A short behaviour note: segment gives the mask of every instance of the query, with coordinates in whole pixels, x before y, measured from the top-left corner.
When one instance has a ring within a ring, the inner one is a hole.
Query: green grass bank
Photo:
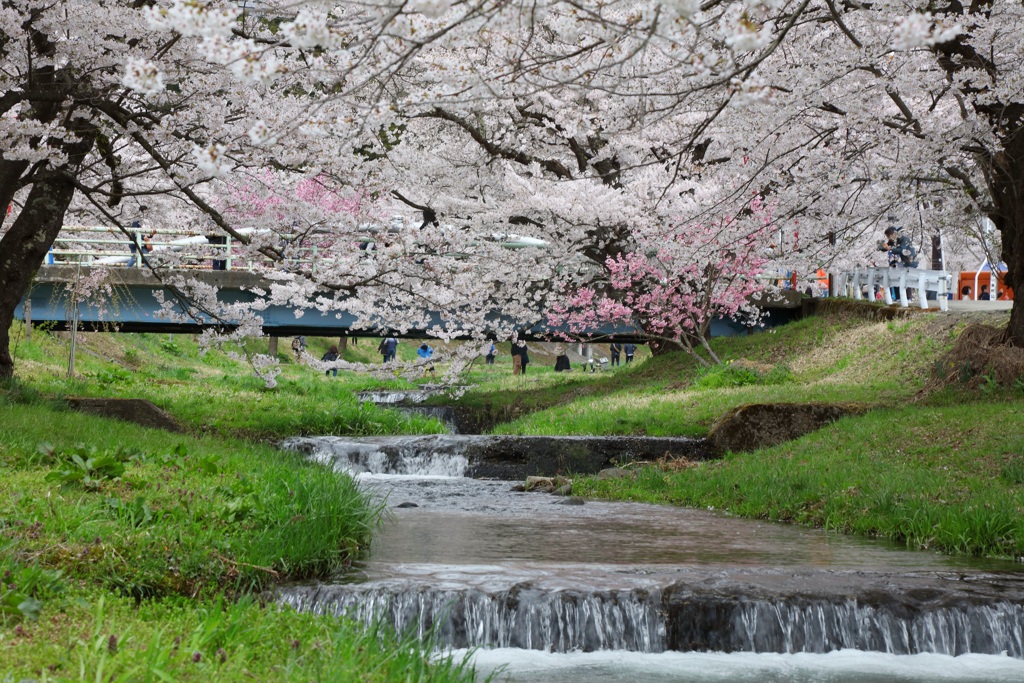
[[[265,442],[295,434],[427,433],[441,430],[439,423],[357,403],[358,390],[412,388],[414,384],[397,376],[345,374],[328,378],[282,351],[278,389],[267,390],[245,362],[218,352],[202,355],[191,336],[91,334],[79,339],[78,376],[65,378],[68,339],[38,330],[17,344],[17,382],[0,392],[0,643],[5,655],[0,671],[16,680],[194,680],[470,680],[462,663],[429,661],[423,649],[389,634],[368,633],[348,623],[264,607],[249,597],[285,578],[319,576],[344,566],[366,546],[380,515],[345,479],[278,451]],[[979,386],[925,390],[939,358],[951,347],[972,317],[926,314],[884,323],[839,314],[815,317],[759,335],[714,340],[716,352],[730,363],[707,370],[682,353],[651,357],[602,373],[554,373],[541,345],[534,347],[528,375],[514,378],[505,352],[494,366],[474,365],[466,379],[476,384],[456,403],[507,420],[493,431],[512,434],[634,434],[703,436],[722,413],[748,402],[858,402],[869,410],[787,444],[706,463],[650,463],[623,480],[576,479],[577,495],[709,507],[752,518],[772,519],[897,540],[944,552],[1020,558],[1024,549],[1024,390],[983,381]],[[176,434],[75,414],[61,400],[68,396],[146,397],[178,419],[187,433]],[[345,360],[379,364],[375,340],[363,340],[345,350]],[[309,354],[318,357],[334,339],[309,339]],[[266,340],[254,340],[247,349],[265,353]],[[400,354],[415,354],[412,343],[399,345]]]
[[[335,380],[281,353],[283,371],[277,390],[267,390],[244,361],[218,352],[202,355],[191,336],[90,334],[80,336],[75,378],[66,378],[68,337],[35,329],[31,340],[18,338],[16,382],[0,388],[0,680],[77,681],[471,681],[474,675],[465,663],[433,658],[429,646],[379,628],[367,629],[344,620],[295,612],[262,602],[265,592],[281,581],[325,576],[342,569],[365,550],[383,514],[347,478],[271,446],[271,439],[305,433],[366,434],[440,431],[439,423],[359,403],[354,393],[361,389],[410,387],[401,378],[356,376]],[[73,412],[62,399],[72,396],[149,398],[179,422],[186,432],[174,433]],[[367,342],[350,349],[349,361],[372,360],[377,347]],[[310,353],[322,353],[331,340],[310,340]]]
[[[704,436],[721,414],[745,404],[775,402],[860,403],[868,410],[792,442],[751,453],[730,453],[723,460],[704,463],[657,463],[636,467],[633,478],[618,480],[576,479],[573,493],[586,497],[642,501],[711,508],[746,517],[798,523],[867,536],[882,537],[941,552],[1019,559],[1024,557],[1024,377],[1013,386],[998,386],[983,374],[978,387],[949,386],[933,391],[928,383],[941,359],[969,323],[1004,324],[1006,314],[954,315],[934,313],[881,323],[850,314],[812,317],[763,334],[713,340],[713,346],[726,364],[706,370],[684,354],[665,354],[596,378],[579,374],[559,384],[537,384],[514,396],[503,387],[480,386],[467,394],[465,402],[498,410],[528,404],[529,412],[494,429],[505,434],[631,434]]]

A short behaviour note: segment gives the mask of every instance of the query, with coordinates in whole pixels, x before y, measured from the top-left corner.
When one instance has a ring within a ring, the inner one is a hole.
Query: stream
[[[512,492],[514,482],[465,478],[471,459],[459,450],[459,437],[448,437],[441,446],[410,452],[384,446],[404,443],[402,437],[358,439],[320,438],[289,439],[284,445],[356,476],[364,488],[387,502],[390,517],[375,538],[368,558],[334,581],[287,585],[278,599],[301,610],[348,615],[368,623],[380,615],[401,630],[412,629],[425,638],[430,630],[439,649],[461,656],[470,650],[480,675],[498,671],[496,680],[575,682],[608,681],[1003,681],[1024,680],[1024,575],[1014,563],[956,558],[794,526],[740,519],[712,511],[619,502],[582,501],[545,494]]]

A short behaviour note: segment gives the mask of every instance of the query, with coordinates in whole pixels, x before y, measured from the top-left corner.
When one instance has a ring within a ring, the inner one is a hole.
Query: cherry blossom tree
[[[151,221],[201,221],[243,245],[272,281],[259,303],[353,312],[364,327],[425,331],[437,336],[513,336],[587,290],[615,305],[641,311],[652,335],[683,328],[686,315],[654,310],[637,298],[701,272],[710,310],[732,311],[757,269],[812,270],[864,261],[889,214],[923,237],[937,228],[960,233],[988,215],[999,231],[1010,287],[1024,275],[1021,63],[1024,25],[1021,3],[849,2],[822,0],[601,1],[592,3],[419,0],[238,5],[198,0],[169,0],[141,7],[123,0],[51,3],[5,0],[1,16],[0,207],[15,206],[0,248],[0,376],[11,373],[6,336],[14,306],[67,214],[123,225],[147,202]],[[231,209],[231,189],[245,185],[275,198],[275,210],[259,214]],[[753,200],[772,206],[771,219],[733,231]],[[318,245],[315,268],[278,267],[312,242]],[[304,183],[342,201],[332,209],[295,191]],[[1016,307],[1008,331],[1013,343],[1024,344],[1024,308]],[[511,234],[544,241],[544,250],[501,247]],[[377,224],[376,250],[359,250],[370,224]],[[664,298],[685,309],[684,289]],[[404,229],[383,232],[397,213]],[[675,321],[655,330],[653,320]]]
[[[619,323],[640,331],[652,341],[656,350],[683,348],[704,364],[720,361],[708,343],[711,322],[718,318],[737,320],[756,326],[763,312],[752,302],[752,295],[763,291],[764,284],[758,281],[763,266],[769,259],[763,252],[766,231],[771,225],[770,212],[755,198],[742,214],[712,226],[657,225],[655,230],[636,234],[635,239],[644,241],[640,249],[606,259],[604,277],[590,277],[566,298],[553,306],[549,318],[556,324],[563,324],[580,333],[607,323]],[[702,348],[709,360],[697,352]]]

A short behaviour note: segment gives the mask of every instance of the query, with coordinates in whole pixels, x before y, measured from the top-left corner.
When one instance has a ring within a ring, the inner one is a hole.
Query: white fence
[[[909,306],[908,288],[917,290],[917,297],[920,307],[924,309],[929,307],[926,292],[935,292],[936,303],[942,311],[947,311],[949,294],[952,290],[952,275],[943,271],[908,268],[867,268],[842,273],[833,280],[832,296],[849,296],[855,299],[874,298],[875,286],[880,287],[886,305],[891,305],[897,300],[902,307]],[[892,295],[894,288],[898,294],[898,299],[894,299]]]
[[[46,258],[46,263],[52,265],[82,264],[107,267],[116,266],[140,268],[148,261],[173,263],[174,268],[212,268],[216,270],[252,270],[256,262],[242,258],[230,235],[215,231],[207,233],[185,230],[154,230],[133,228],[128,230],[128,235],[116,228],[101,226],[66,225],[57,237]],[[316,268],[317,264],[329,262],[315,245],[305,246],[294,242],[298,235],[282,233],[273,237],[287,254],[283,262],[286,266]],[[545,247],[549,243],[535,238],[503,233],[491,235],[489,240],[511,249]],[[393,232],[398,228],[384,228],[374,225],[366,227],[365,234],[354,238],[353,247],[373,251],[376,247],[375,241],[381,233]],[[271,231],[263,229],[241,228],[235,231],[242,236],[268,236]],[[266,259],[263,263],[273,265],[273,261]]]
[[[214,241],[203,233],[193,231],[147,230],[129,230],[130,238],[118,229],[102,226],[69,225],[64,227],[56,239],[47,256],[46,263],[56,265],[81,264],[107,267],[116,266],[141,268],[145,260],[174,254],[178,260],[177,267],[231,269],[240,264],[234,263],[231,236],[214,236]],[[307,261],[315,252],[315,248],[305,250]],[[246,234],[253,234],[251,228],[240,231]]]

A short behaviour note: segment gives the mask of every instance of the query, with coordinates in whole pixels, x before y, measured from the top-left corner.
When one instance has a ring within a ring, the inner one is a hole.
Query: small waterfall
[[[411,437],[406,440],[392,438],[351,440],[338,437],[298,437],[288,439],[281,443],[283,448],[299,451],[318,461],[332,465],[336,470],[357,474],[363,473],[378,474],[460,477],[464,475],[468,466],[468,459],[458,451],[445,446],[446,442],[439,438],[427,437]],[[433,441],[435,448],[429,447]]]
[[[824,653],[845,649],[903,654],[931,653],[955,656],[969,653],[986,654],[1004,653],[1017,658],[1024,658],[1024,606],[1010,603],[957,606],[923,610],[903,604],[867,605],[856,600],[734,601],[724,597],[690,602],[673,611],[668,629],[672,649],[729,652]]]
[[[286,591],[281,601],[298,609],[322,614],[347,615],[368,625],[379,616],[405,634],[411,630],[423,639],[434,628],[435,643],[441,648],[492,647],[516,648],[557,652],[612,650],[659,652],[664,651],[664,621],[658,612],[661,604],[660,593],[636,589],[587,593],[568,590],[546,591],[524,583],[496,593],[486,593],[477,589],[450,590],[419,586],[400,591],[385,587],[321,586]]]
[[[568,472],[580,474],[596,473],[613,463],[621,464],[637,460],[653,460],[667,455],[703,460],[710,453],[704,440],[661,437],[627,437],[459,435],[438,435],[375,437],[298,437],[285,440],[281,447],[293,449],[327,462],[334,461],[343,470],[384,474],[434,474],[508,480],[521,480],[530,475],[551,476]]]
[[[412,630],[424,637],[433,627],[436,646],[444,648],[488,647],[517,648],[558,652],[614,650],[655,653],[667,650],[770,653],[826,653],[844,649],[902,654],[932,653],[948,655],[1005,653],[1016,658],[1024,658],[1024,607],[1014,603],[972,604],[931,609],[891,600],[885,606],[864,604],[855,599],[823,599],[783,598],[768,601],[690,594],[682,600],[672,596],[673,590],[635,589],[590,591],[543,590],[526,581],[493,593],[475,589],[434,588],[424,585],[326,585],[285,589],[279,600],[298,609],[323,614],[346,614],[367,624],[379,616],[402,631]]]
[[[371,402],[377,404],[391,405],[401,403],[421,403],[432,396],[443,393],[443,389],[429,388],[423,388],[415,390],[387,390],[365,391],[358,393],[359,400],[363,402]]]

